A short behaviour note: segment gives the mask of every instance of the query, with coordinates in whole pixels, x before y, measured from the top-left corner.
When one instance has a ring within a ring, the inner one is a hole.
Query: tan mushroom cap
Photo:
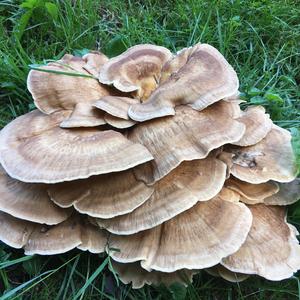
[[[56,126],[61,122],[61,113],[53,114],[49,116],[43,114],[36,110],[20,117],[14,120],[3,129],[0,134],[0,162],[8,174],[12,177],[25,182],[48,183],[54,183],[86,178],[90,176],[125,170],[153,159],[151,155],[146,148],[141,145],[132,143],[128,140],[120,133],[110,130],[102,131],[96,128],[84,129],[62,129]]]
[[[262,140],[271,130],[273,126],[272,120],[271,120],[269,115],[265,113],[265,109],[261,106],[251,106],[253,107],[248,107],[239,119],[237,120],[245,124],[246,130],[242,138],[238,141],[231,144],[242,146],[248,146],[256,144]]]
[[[235,154],[233,157],[233,164],[230,171],[232,175],[243,181],[255,184],[266,182],[270,180],[281,182],[289,182],[295,179],[297,173],[293,151],[291,143],[291,135],[288,131],[277,126],[274,124],[272,129],[265,138],[255,145],[246,147],[232,147],[229,151]]]
[[[112,84],[119,90],[123,92],[128,92],[137,91],[138,98],[142,99],[146,99],[156,87],[158,82],[163,64],[171,58],[172,56],[171,52],[166,48],[158,46],[146,44],[141,44],[130,48],[120,55],[109,60],[101,69],[99,76],[99,81],[104,84]]]
[[[156,89],[145,103],[133,105],[129,109],[128,113],[131,119],[142,122],[148,120],[164,116],[176,114],[174,108],[179,105],[188,105],[197,110],[201,110],[214,103],[224,98],[237,93],[239,84],[237,76],[233,69],[218,50],[207,44],[198,44],[193,47],[186,49],[187,55],[182,54],[174,58],[172,63],[179,67],[177,71],[173,69],[173,74]],[[182,67],[182,57],[187,58],[185,63]]]
[[[139,100],[133,98],[116,96],[105,96],[100,99],[93,104],[94,106],[95,107],[106,112],[111,115],[125,120],[130,120],[129,116],[128,115],[128,110],[130,106],[130,105],[134,104],[139,103]]]
[[[253,184],[246,182],[244,182],[236,178],[232,177],[226,181],[225,185],[226,187],[239,193],[242,197],[242,201],[245,203],[249,204],[264,203],[266,198],[276,194],[279,190],[279,186],[276,182],[270,181],[265,183],[257,184]]]
[[[104,118],[105,122],[115,128],[120,129],[124,129],[129,128],[135,125],[136,123],[135,121],[122,119],[111,115],[107,113],[104,116]]]
[[[288,205],[292,204],[296,202],[300,199],[300,179],[298,178],[297,178],[291,182],[287,183],[279,183],[279,192],[266,198],[265,198],[263,203],[267,205]]]
[[[107,56],[100,52],[96,51],[91,51],[83,56],[82,58],[85,62],[85,64],[83,66],[84,69],[92,75],[98,78],[101,67],[110,59]]]
[[[87,179],[65,182],[51,186],[49,190],[49,194],[52,200],[58,205],[62,207],[69,207],[73,205],[79,212],[95,217],[104,218],[109,218],[128,213],[144,203],[152,194],[155,188],[146,186],[143,182],[136,180],[132,170],[128,170],[126,171],[96,176],[91,177]]]
[[[207,269],[204,270],[211,275],[216,277],[220,277],[230,282],[234,283],[241,282],[247,279],[251,275],[234,272],[233,272],[229,270],[223,266],[219,264],[217,265]]]
[[[175,283],[180,283],[186,286],[192,281],[192,278],[196,271],[189,270],[185,269],[170,273],[165,273],[157,271],[153,271],[149,272],[142,268],[139,263],[124,264],[112,261],[112,265],[114,270],[118,274],[119,278],[124,284],[128,284],[132,283],[132,288],[137,289],[142,288],[145,284],[150,285],[158,285],[163,284],[169,286]]]
[[[138,103],[139,100],[132,98],[127,97],[111,96],[106,96],[94,103],[95,107],[103,111],[107,112],[104,118],[107,123],[114,127],[119,128],[127,128],[131,127],[137,123],[130,119],[128,115],[128,110],[131,104]]]
[[[51,226],[39,224],[16,218],[4,212],[0,211],[0,240],[10,246],[16,248],[24,248],[26,255],[40,254],[43,255],[51,255],[63,253],[77,247],[82,250],[87,250],[93,253],[99,253],[104,252],[106,247],[108,238],[107,233],[97,227],[86,222],[78,216],[73,215],[61,223]]]
[[[35,228],[30,235],[26,244],[24,248],[26,255],[40,254],[41,255],[52,255],[66,252],[78,246],[82,243],[81,238],[81,223],[79,218],[75,217],[71,217],[63,222],[57,225],[49,227],[49,226],[40,225]]]
[[[86,222],[82,225],[81,232],[81,243],[77,248],[83,251],[88,251],[92,253],[100,253],[104,252],[108,241],[108,237],[107,233],[95,226]]]
[[[285,208],[276,206],[266,206],[262,204],[248,206],[253,216],[253,223],[246,241],[238,251],[223,260],[222,264],[231,271],[249,274],[257,274],[269,280],[282,280],[291,277],[300,267],[300,248],[295,233],[295,228],[286,222],[286,213]]]
[[[38,225],[34,223],[16,218],[6,213],[0,211],[0,240],[11,247],[16,248],[22,248],[27,242],[30,235],[34,229]]]
[[[17,218],[39,223],[51,225],[57,224],[67,219],[71,213],[71,210],[67,210],[56,206],[50,199],[47,193],[47,186],[43,184],[34,184],[24,183],[11,178],[7,175],[0,165],[0,210],[9,214]]]
[[[221,259],[237,251],[244,242],[250,229],[252,221],[252,217],[250,212],[244,204],[225,201],[217,197],[215,199],[204,202],[200,202],[191,209],[183,213],[155,228],[132,235],[126,236],[112,235],[110,238],[110,246],[121,250],[111,254],[113,259],[120,262],[133,262],[141,260],[141,266],[147,270],[155,270],[165,272],[173,272],[180,269],[198,269],[207,268],[219,263]]]
[[[83,103],[77,103],[72,113],[69,118],[65,119],[60,125],[61,128],[70,128],[89,127],[93,127],[102,125],[106,124],[106,122],[104,118],[104,113],[98,110],[94,107],[89,104]]]
[[[79,57],[75,57],[71,55],[65,55],[62,59],[56,62],[52,62],[45,66],[40,67],[41,70],[31,70],[28,75],[27,84],[28,89],[32,95],[35,104],[38,109],[47,114],[62,110],[73,110],[77,103],[92,103],[104,96],[109,94],[109,89],[99,83],[97,79],[94,78],[82,67],[87,66],[85,60]],[[78,76],[72,76],[63,74],[53,73],[54,72],[74,73]]]
[[[136,125],[129,133],[128,138],[134,142],[143,144],[150,152],[155,157],[146,170],[144,166],[135,170],[136,176],[149,184],[151,184],[162,178],[179,165],[184,160],[204,159],[211,151],[227,143],[239,140],[243,134],[245,129],[245,125],[229,117],[232,113],[232,105],[239,105],[221,101],[200,112],[186,106],[177,107],[175,117],[168,117],[161,119],[156,119]]]
[[[206,201],[211,199],[219,193],[223,186],[226,174],[226,165],[222,162],[218,160],[212,155],[205,159],[192,161],[184,162],[165,177],[155,184],[154,189],[154,194],[142,205],[137,208],[131,213],[110,219],[103,220],[97,219],[98,226],[106,228],[109,231],[116,234],[131,234],[154,227],[170,219],[192,207],[199,201]]]

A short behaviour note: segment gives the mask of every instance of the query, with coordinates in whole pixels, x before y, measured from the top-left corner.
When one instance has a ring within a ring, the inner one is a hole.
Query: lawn
[[[293,143],[300,162],[300,2],[296,0],[292,1],[276,0],[238,1],[166,0],[122,1],[80,0],[50,1],[38,0],[16,1],[0,0],[0,7],[0,128],[17,116],[35,108],[32,99],[26,88],[26,78],[31,65],[43,63],[46,59],[58,59],[66,53],[81,55],[90,49],[99,50],[110,56],[115,56],[131,46],[140,43],[151,43],[164,46],[175,52],[180,49],[201,42],[209,43],[220,50],[237,71],[240,81],[241,97],[249,104],[261,104],[265,106],[275,123],[290,130],[293,135]],[[115,279],[115,274],[109,270],[110,262],[104,256],[74,251],[61,255],[50,257],[32,256],[24,257],[23,251],[14,250],[0,243],[0,295],[0,299],[172,299],[300,299],[300,285],[299,276],[280,282],[270,282],[258,277],[254,277],[238,284],[232,284],[211,276],[203,272],[194,277],[194,283],[186,289],[178,285],[168,287],[148,287],[138,290],[134,290]],[[300,228],[300,204],[295,204],[289,210],[289,221]]]

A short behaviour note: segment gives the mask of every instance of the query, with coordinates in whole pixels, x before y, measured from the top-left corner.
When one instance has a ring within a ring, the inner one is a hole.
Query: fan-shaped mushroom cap
[[[238,141],[231,144],[242,146],[248,146],[256,144],[262,140],[271,131],[273,124],[268,114],[265,114],[265,109],[261,106],[255,106],[251,107],[248,107],[239,119],[237,120],[245,124],[246,130],[242,138]]]
[[[264,199],[263,203],[267,205],[288,205],[292,204],[296,202],[300,199],[300,179],[298,178],[288,183],[279,183],[279,192]]]
[[[58,205],[62,207],[69,207],[73,205],[79,212],[95,217],[104,218],[111,218],[119,215],[128,213],[144,203],[152,195],[154,188],[146,186],[143,182],[136,180],[131,169],[123,172],[114,173],[91,177],[87,179],[68,182],[65,182],[51,186],[49,190],[49,194],[52,200]]]
[[[81,243],[77,248],[84,251],[88,251],[92,253],[100,253],[104,252],[108,241],[108,237],[107,233],[95,226],[87,222],[82,226],[81,231]]]
[[[237,93],[239,84],[237,76],[235,72],[222,55],[212,46],[205,44],[198,44],[193,47],[186,49],[187,55],[182,54],[174,58],[172,63],[180,67],[177,72],[173,73],[166,81],[156,89],[145,103],[133,105],[129,109],[128,113],[131,119],[141,122],[155,118],[175,114],[174,108],[179,105],[186,104],[190,105],[194,110],[201,110],[214,103],[224,98]],[[186,63],[182,66],[182,57],[186,58]],[[180,60],[179,64],[176,59]]]
[[[91,51],[83,56],[82,58],[85,62],[85,64],[83,66],[84,69],[97,78],[99,75],[100,70],[101,68],[109,59],[107,56],[100,52],[96,51]]]
[[[133,46],[120,55],[109,60],[101,69],[99,76],[99,81],[104,84],[113,84],[119,91],[126,92],[138,91],[138,97],[142,99],[146,99],[156,87],[158,82],[163,64],[171,58],[172,56],[171,52],[166,48],[153,45],[143,44],[141,45]]]
[[[252,226],[246,241],[238,251],[223,260],[222,264],[231,271],[249,274],[257,274],[269,280],[281,280],[291,277],[300,267],[300,247],[296,238],[294,228],[286,222],[286,215],[285,208],[276,206],[266,206],[262,204],[248,206],[253,216],[253,221]]]
[[[116,128],[121,129],[129,128],[135,125],[136,123],[135,121],[122,119],[111,115],[107,113],[104,116],[104,121],[105,119],[106,123]]]
[[[84,59],[70,55],[65,55],[62,59],[56,62],[52,62],[45,66],[40,67],[40,70],[31,70],[28,75],[27,84],[28,89],[32,95],[35,104],[38,109],[47,114],[62,110],[72,110],[79,103],[89,103],[91,104],[103,96],[108,95],[109,93],[109,89],[99,83],[97,79],[94,78],[82,67],[87,66]],[[72,73],[73,75],[60,74],[57,72]]]
[[[114,260],[121,262],[133,262],[141,260],[141,266],[147,270],[155,270],[165,272],[173,272],[180,269],[200,269],[210,267],[220,262],[221,259],[238,250],[245,240],[251,226],[252,218],[251,213],[244,204],[229,202],[217,197],[212,200],[204,202],[200,202],[191,209],[160,225],[152,229],[140,232],[136,234],[127,236],[112,235],[110,241],[110,246],[121,250],[111,254]]]
[[[147,201],[132,212],[112,219],[102,220],[97,219],[98,226],[106,228],[109,231],[118,234],[132,234],[147,229],[152,228],[170,219],[193,206],[199,201],[206,201],[211,199],[219,193],[224,183],[226,174],[226,165],[222,162],[217,160],[213,155],[205,159],[194,161],[184,162],[165,177],[156,183],[154,194]]]
[[[231,173],[240,180],[255,184],[266,182],[270,180],[274,180],[280,182],[289,182],[295,179],[297,170],[296,169],[294,156],[291,141],[291,135],[288,131],[277,126],[274,124],[272,129],[263,140],[252,146],[237,148],[232,147],[229,151],[235,154],[233,157],[233,164],[231,168]]]
[[[81,224],[79,218],[71,217],[63,222],[57,225],[51,227],[42,225],[37,226],[30,235],[26,244],[24,248],[26,255],[38,254],[43,255],[50,255],[62,253],[66,252],[78,246],[82,243],[81,238]]]
[[[74,130],[62,129],[56,126],[61,122],[61,113],[52,114],[49,116],[43,114],[36,110],[14,120],[3,129],[0,134],[0,162],[8,174],[12,177],[25,182],[32,182],[55,183],[59,182],[85,178],[95,175],[125,170],[152,159],[151,155],[146,148],[141,145],[132,143],[128,140],[120,133],[111,130],[103,131],[94,128],[90,129],[78,129]]]
[[[126,264],[118,263],[113,261],[112,264],[113,268],[116,272],[123,283],[126,284],[132,283],[132,288],[137,289],[142,288],[145,284],[152,285],[156,285],[163,284],[169,286],[174,283],[180,283],[186,286],[192,281],[192,278],[196,271],[189,270],[185,269],[170,273],[165,273],[157,271],[153,271],[149,272],[142,268],[139,263],[134,263]]]
[[[158,119],[139,124],[130,131],[128,138],[134,142],[143,144],[150,152],[155,159],[149,164],[147,169],[143,166],[135,170],[136,176],[149,184],[151,184],[167,175],[171,170],[175,168],[183,161],[188,160],[201,159],[206,157],[210,151],[223,145],[240,139],[244,132],[245,126],[241,123],[234,120],[229,116],[232,112],[232,103],[221,101],[214,105],[200,112],[194,110],[186,106],[178,107],[175,116]]]
[[[137,123],[130,119],[128,115],[128,110],[131,104],[138,103],[139,100],[127,97],[108,96],[103,97],[94,104],[95,107],[104,111],[108,113],[105,116],[105,121],[114,127],[119,128],[127,128],[132,126]]]
[[[16,248],[22,248],[27,242],[30,235],[36,226],[38,226],[37,224],[16,218],[6,213],[0,211],[0,240],[11,247]]]
[[[249,275],[235,272],[233,272],[229,270],[223,266],[219,264],[210,268],[205,269],[206,272],[211,275],[216,277],[220,277],[230,282],[236,283],[237,282],[241,282],[245,280],[249,277]]]
[[[103,125],[107,123],[104,119],[104,113],[98,110],[89,104],[81,103],[77,103],[72,113],[69,118],[65,119],[60,125],[61,128],[68,128],[89,127],[93,127]]]
[[[139,100],[132,98],[126,97],[111,96],[107,96],[103,97],[94,103],[95,107],[104,111],[113,116],[126,120],[130,120],[129,116],[128,115],[128,110],[130,106],[130,105],[134,104],[139,103]]]
[[[277,183],[272,181],[266,182],[267,183],[255,184],[251,184],[232,177],[226,181],[225,185],[226,187],[239,193],[243,198],[242,197],[242,202],[249,204],[264,203],[264,199],[271,196],[275,194],[279,191],[279,187]]]
[[[56,206],[50,199],[47,193],[47,186],[43,184],[30,184],[21,182],[11,178],[6,174],[0,165],[0,210],[9,214],[17,218],[39,223],[44,223],[50,225],[57,224],[67,219],[71,212],[71,210],[67,210]]]

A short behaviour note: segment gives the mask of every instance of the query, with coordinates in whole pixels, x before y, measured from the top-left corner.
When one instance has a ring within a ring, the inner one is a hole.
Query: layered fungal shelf
[[[117,57],[109,59],[101,53],[93,52],[81,57],[66,55],[60,60],[30,71],[27,83],[37,109],[12,121],[0,132],[0,239],[12,247],[25,249],[26,254],[58,254],[77,248],[95,253],[109,252],[116,270],[123,282],[132,284],[134,288],[149,284],[180,282],[186,283],[201,269],[231,281],[241,281],[254,274],[273,280],[281,280],[289,277],[300,268],[300,247],[296,238],[297,230],[286,221],[286,206],[300,199],[300,187],[289,132],[273,124],[262,106],[251,106],[244,110],[240,110],[239,83],[235,71],[216,49],[206,44],[198,44],[173,54],[166,48],[153,45],[136,45]]]

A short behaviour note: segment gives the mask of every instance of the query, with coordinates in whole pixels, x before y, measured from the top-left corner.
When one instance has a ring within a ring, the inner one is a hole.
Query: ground
[[[0,5],[0,128],[17,116],[34,108],[31,96],[26,88],[26,78],[31,64],[42,64],[47,59],[57,59],[66,53],[82,54],[91,49],[100,50],[109,56],[117,55],[130,46],[140,43],[153,43],[167,47],[173,51],[201,42],[212,44],[222,52],[238,73],[242,98],[249,103],[264,105],[276,123],[292,131],[294,147],[300,161],[300,28],[300,2],[287,0],[225,1],[179,0],[175,1],[161,0],[128,1],[118,0],[103,1],[99,0],[79,0],[51,1],[37,0],[17,1],[1,0]],[[103,257],[77,251],[54,257],[24,257],[22,251],[13,250],[2,244],[0,250],[0,291],[3,295],[0,299],[185,299],[300,299],[300,287],[299,276],[280,282],[269,282],[261,278],[253,278],[239,284],[232,284],[212,277],[204,272],[196,276],[193,284],[186,289],[177,285],[168,289],[164,287],[147,287],[136,291],[117,282],[109,270],[109,262]],[[289,208],[289,220],[296,225],[300,225],[300,204]]]

